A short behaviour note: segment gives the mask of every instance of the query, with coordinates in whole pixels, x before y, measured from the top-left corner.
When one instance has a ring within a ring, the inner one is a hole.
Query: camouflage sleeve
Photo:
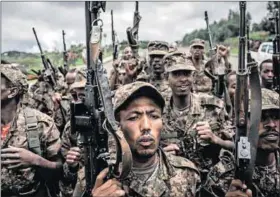
[[[38,112],[40,114],[38,119],[38,122],[39,126],[43,132],[41,138],[41,142],[43,145],[43,150],[42,150],[45,156],[45,158],[50,160],[54,158],[57,158],[58,156],[61,145],[60,134],[56,126],[55,125],[54,120],[50,117],[42,113]]]
[[[117,76],[115,75],[117,75],[116,70],[112,69],[112,70],[109,77],[109,82],[111,90],[115,90],[117,88],[115,88]]]
[[[71,147],[77,146],[76,139],[73,139],[73,136],[71,136],[71,132],[70,121],[68,121],[67,124],[66,124],[61,137],[61,150],[60,150],[62,155],[65,160],[66,158],[67,152],[69,151]]]
[[[234,129],[235,129],[234,125],[233,125],[231,120],[229,119],[226,111],[224,107],[223,110],[222,109],[219,115],[219,118],[220,122],[222,125],[220,133],[220,137],[225,140],[233,140],[233,138],[235,134]]]

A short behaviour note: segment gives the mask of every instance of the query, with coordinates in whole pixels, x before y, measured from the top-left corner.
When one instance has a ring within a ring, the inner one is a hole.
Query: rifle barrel
[[[40,51],[41,55],[43,55],[43,52],[39,41],[37,36],[35,28],[33,27],[32,29],[36,39],[37,43],[38,46]]]

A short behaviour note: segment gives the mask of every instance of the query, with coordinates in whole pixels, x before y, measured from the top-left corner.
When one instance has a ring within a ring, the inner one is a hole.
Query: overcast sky
[[[62,28],[66,33],[66,44],[68,47],[72,44],[77,43],[85,43],[85,19],[84,2],[2,2],[2,24],[1,51],[16,50],[30,52],[39,52],[32,30],[32,26],[36,28],[37,34],[44,50],[51,50],[55,48],[62,51]],[[139,9],[142,19],[140,23],[139,40],[164,40],[170,42],[177,40],[181,40],[185,34],[199,28],[205,28],[204,11],[207,10],[210,22],[223,18],[227,18],[229,9],[238,10],[238,2],[139,2]],[[135,2],[107,2],[106,7],[106,12],[101,14],[104,24],[104,32],[109,36],[103,41],[110,45],[111,39],[110,10],[114,9],[114,17],[115,29],[119,37],[120,41],[126,39],[126,28],[132,25]],[[267,12],[266,7],[267,2],[247,2],[247,10],[251,13],[253,22],[260,22]]]

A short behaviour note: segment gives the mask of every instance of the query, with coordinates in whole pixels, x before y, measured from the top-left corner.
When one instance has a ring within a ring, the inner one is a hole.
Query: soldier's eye
[[[128,120],[133,121],[137,120],[138,116],[134,115],[136,116],[130,116],[128,119]]]

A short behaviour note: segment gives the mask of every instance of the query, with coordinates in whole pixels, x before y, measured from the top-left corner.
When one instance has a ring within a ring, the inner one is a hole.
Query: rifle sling
[[[262,107],[261,108],[262,103],[262,99],[260,81],[257,65],[256,63],[250,63],[255,65],[251,66],[251,71],[249,76],[251,91],[250,113],[250,114],[254,114],[250,116],[250,130],[248,135],[249,141],[251,145],[251,153],[250,168],[249,166],[250,173],[254,173],[253,172],[257,151],[257,147],[259,135],[259,124],[261,119]]]
[[[109,85],[109,81],[108,81],[106,69],[104,69],[101,62],[98,62],[97,67],[97,80],[98,86],[104,109],[104,112],[105,116],[108,121],[110,127],[109,129],[111,132],[116,142],[117,146],[117,155],[116,160],[117,158],[115,170],[119,170],[119,164],[122,163],[122,169],[120,173],[117,173],[113,174],[114,177],[121,180],[128,176],[130,172],[132,165],[132,155],[130,149],[130,148],[121,131],[117,129],[118,127],[115,120],[113,112],[112,95]]]

